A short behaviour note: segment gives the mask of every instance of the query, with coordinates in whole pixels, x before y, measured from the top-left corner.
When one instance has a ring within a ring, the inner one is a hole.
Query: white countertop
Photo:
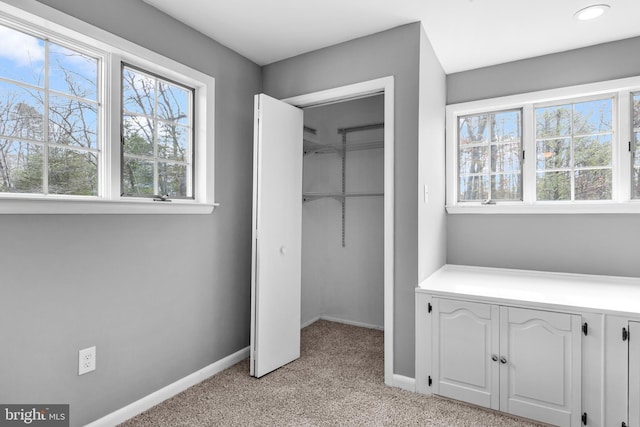
[[[493,302],[497,300],[513,304],[523,303],[547,306],[554,308],[565,307],[569,309],[586,309],[590,311],[607,312],[617,314],[640,314],[640,278],[559,273],[509,269],[450,265],[445,265],[419,284],[415,292],[420,292],[460,298],[467,297]]]

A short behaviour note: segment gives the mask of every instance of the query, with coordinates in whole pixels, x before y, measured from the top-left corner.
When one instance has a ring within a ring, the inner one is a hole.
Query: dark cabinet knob
[[[502,364],[506,364],[507,363],[507,359],[505,357],[501,357],[500,360],[500,361]]]
[[[494,354],[495,355],[491,355],[493,356],[491,357],[494,362],[498,361],[498,356]]]

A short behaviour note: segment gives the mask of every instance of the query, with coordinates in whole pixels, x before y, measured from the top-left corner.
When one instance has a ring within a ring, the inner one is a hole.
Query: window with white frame
[[[98,137],[102,107],[99,99],[100,59],[97,54],[69,47],[0,24],[0,39],[5,48],[0,48],[0,193],[57,194],[91,196],[98,196],[101,142]]]
[[[632,198],[636,199],[640,198],[640,92],[636,92],[632,94],[631,100],[632,104],[631,106],[632,118],[632,133],[631,137],[632,145],[629,150],[632,151]]]
[[[536,200],[612,200],[612,173],[613,97],[606,97],[592,100],[535,107],[536,178]]]
[[[213,141],[214,79],[202,73],[55,10],[46,10],[33,6],[37,14],[0,2],[0,167],[0,213],[205,213],[213,211]]]
[[[508,111],[502,111],[458,117],[458,201],[522,200],[521,172],[522,140],[522,118],[521,109]]]
[[[160,77],[129,65],[123,65],[122,70],[122,162],[121,167],[123,195],[140,197],[161,196],[176,198],[192,198],[193,161],[192,132],[193,110],[193,89]]]
[[[640,199],[640,77],[611,81],[451,105],[447,106],[447,210],[452,213],[567,212],[640,212],[636,199]]]

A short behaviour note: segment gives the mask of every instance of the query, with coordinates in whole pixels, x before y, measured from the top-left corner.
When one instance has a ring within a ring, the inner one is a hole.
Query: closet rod
[[[384,128],[384,123],[377,123],[379,124],[374,124],[366,125],[351,127],[344,128],[340,128],[336,131],[340,134],[346,134],[352,132],[362,131],[369,130]]]
[[[308,126],[303,126],[303,131],[306,132],[310,133],[316,136],[317,130]]]

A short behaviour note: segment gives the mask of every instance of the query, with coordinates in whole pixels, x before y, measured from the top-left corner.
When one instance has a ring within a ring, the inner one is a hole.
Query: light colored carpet
[[[191,426],[470,426],[531,427],[537,424],[457,402],[417,394],[384,385],[383,358],[383,332],[326,321],[318,321],[302,330],[301,343],[301,358],[260,379],[250,378],[248,359],[202,382],[123,424],[124,427]]]

